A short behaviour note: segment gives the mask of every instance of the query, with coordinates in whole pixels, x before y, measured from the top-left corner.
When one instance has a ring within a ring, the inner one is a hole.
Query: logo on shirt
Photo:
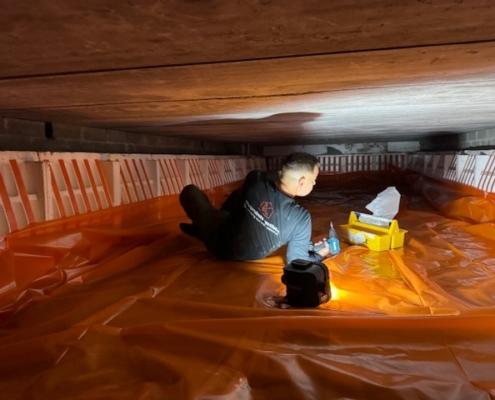
[[[269,222],[267,220],[263,215],[250,204],[248,200],[245,200],[244,205],[244,207],[253,218],[256,221],[262,225],[265,229],[274,234],[278,236],[279,236],[280,232],[278,228],[276,226]],[[273,210],[272,208],[272,212],[273,214]]]
[[[258,208],[261,213],[266,219],[270,219],[273,214],[273,206],[271,202],[267,201],[263,201],[259,206],[259,208]]]

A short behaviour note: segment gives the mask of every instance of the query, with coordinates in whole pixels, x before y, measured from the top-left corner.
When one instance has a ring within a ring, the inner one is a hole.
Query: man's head
[[[317,158],[310,154],[300,152],[302,153],[292,153],[286,158],[279,172],[280,187],[283,191],[291,196],[307,196],[312,190],[319,172],[319,163]]]

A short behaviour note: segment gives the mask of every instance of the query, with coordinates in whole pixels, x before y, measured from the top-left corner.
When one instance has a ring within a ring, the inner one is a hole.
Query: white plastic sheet
[[[398,191],[395,186],[390,186],[383,191],[378,194],[376,198],[367,205],[366,206],[367,209],[372,212],[374,216],[383,218],[392,219],[396,216],[399,210],[400,200],[401,195]]]

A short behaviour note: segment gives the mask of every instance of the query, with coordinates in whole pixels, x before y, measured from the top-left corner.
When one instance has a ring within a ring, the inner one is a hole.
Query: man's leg
[[[232,192],[228,197],[223,204],[221,208],[221,210],[227,211],[231,213],[235,213],[238,209],[242,208],[242,193],[241,189],[237,189]]]
[[[208,198],[199,188],[194,185],[187,185],[182,191],[179,198],[182,206],[188,216],[192,221],[193,227],[187,227],[185,231],[189,230],[188,234],[192,234],[204,242],[210,250],[213,250],[218,230],[225,219],[226,213],[216,209],[211,203]],[[183,226],[180,227],[184,230]]]
[[[194,237],[201,240],[198,228],[192,223],[179,223],[179,226],[182,232],[190,236]]]

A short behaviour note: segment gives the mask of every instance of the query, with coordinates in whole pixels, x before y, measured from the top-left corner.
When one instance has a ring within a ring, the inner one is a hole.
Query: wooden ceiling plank
[[[279,57],[451,43],[469,42],[495,39],[495,3],[490,0],[446,0],[424,1],[354,0],[342,1],[296,0],[275,2],[252,0],[237,2],[226,0],[198,1],[168,0],[124,1],[118,0],[38,0],[35,5],[30,1],[20,0],[16,1],[2,0],[0,18],[0,54],[9,55],[0,59],[0,77],[63,73],[78,71],[113,70],[175,64],[184,64]]]
[[[288,96],[323,93],[361,88],[395,85],[410,85],[420,82],[439,81],[460,78],[472,78],[478,76],[495,75],[495,43],[464,45],[351,54],[336,56],[323,56],[276,60],[155,69],[44,78],[0,81],[0,112],[21,108],[30,109],[52,109],[72,107],[91,107],[110,104],[119,105],[168,102],[186,102],[202,100],[243,99],[278,96]]]

